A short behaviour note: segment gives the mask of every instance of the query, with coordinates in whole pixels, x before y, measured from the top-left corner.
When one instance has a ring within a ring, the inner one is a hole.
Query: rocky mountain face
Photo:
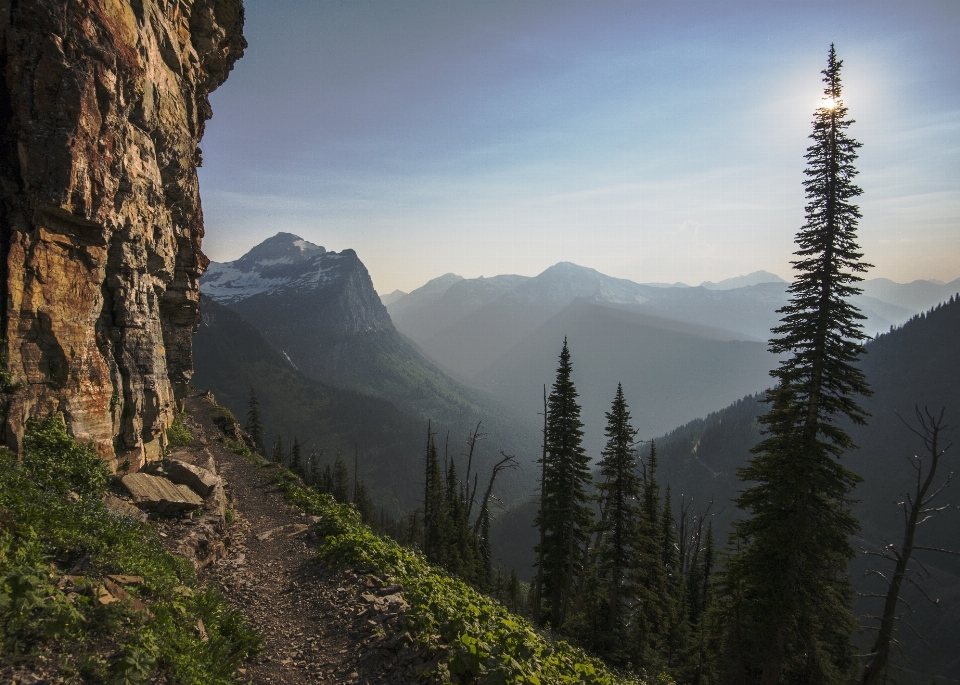
[[[338,450],[350,454],[355,447],[359,452],[359,473],[376,497],[377,505],[399,513],[417,507],[422,457],[423,427],[418,419],[405,415],[386,400],[327,386],[297,371],[284,356],[270,345],[257,330],[232,310],[205,297],[201,300],[202,322],[194,338],[195,386],[213,391],[218,402],[241,417],[247,414],[250,389],[254,388],[259,401],[267,448],[272,447],[278,435],[290,446],[294,437],[308,446],[305,452],[322,455],[320,468],[333,463]]]
[[[198,145],[211,110],[207,95],[222,83],[244,50],[242,0],[90,0],[81,3],[36,0],[0,5],[0,188],[0,286],[2,293],[0,312],[9,377],[5,389],[3,440],[16,449],[28,417],[63,411],[76,438],[93,443],[106,460],[135,469],[160,454],[176,400],[184,393],[192,375],[191,338],[198,323],[199,277],[208,263],[201,251],[203,227],[196,170],[201,161]]]
[[[342,362],[353,344],[378,333],[395,333],[390,317],[375,291],[368,272],[354,251],[331,252],[289,233],[279,233],[254,248],[238,260],[227,263],[212,263],[200,282],[204,294],[235,311],[256,328],[300,370],[318,379],[346,386],[355,371]]]

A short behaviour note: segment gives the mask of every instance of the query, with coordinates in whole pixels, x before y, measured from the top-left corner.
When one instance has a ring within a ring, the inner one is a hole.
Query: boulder
[[[179,460],[164,460],[164,469],[169,480],[174,483],[186,486],[205,499],[220,482],[220,478],[206,469]]]
[[[136,506],[127,501],[110,494],[107,494],[104,499],[104,503],[107,509],[114,515],[127,517],[142,521],[146,521],[148,517],[146,513]]]
[[[187,486],[175,483],[163,478],[144,473],[136,473],[122,477],[121,482],[132,495],[135,505],[141,509],[160,514],[168,514],[199,509],[203,504],[203,500]]]

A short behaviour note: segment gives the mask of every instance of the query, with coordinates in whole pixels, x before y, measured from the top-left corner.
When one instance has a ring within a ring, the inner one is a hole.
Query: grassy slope
[[[18,670],[72,682],[144,683],[160,677],[176,683],[203,685],[233,683],[238,666],[256,651],[260,638],[230,609],[216,592],[198,586],[190,563],[163,550],[155,531],[145,524],[111,514],[102,503],[109,479],[104,463],[91,449],[70,439],[60,418],[29,424],[22,461],[5,450],[0,456],[0,662]],[[142,581],[125,587],[131,599],[102,604],[98,599],[108,574],[140,576]],[[207,638],[197,629],[201,620]]]

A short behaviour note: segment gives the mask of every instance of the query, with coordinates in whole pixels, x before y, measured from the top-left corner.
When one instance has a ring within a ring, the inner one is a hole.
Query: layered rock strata
[[[0,326],[6,339],[7,373],[2,383],[5,394],[3,441],[17,450],[27,418],[60,410],[77,438],[93,444],[114,465],[133,470],[160,455],[176,401],[184,393],[192,375],[191,339],[198,323],[198,279],[209,262],[200,250],[203,227],[196,169],[201,160],[198,145],[211,110],[207,95],[222,83],[244,49],[242,0],[0,0],[0,300]]]

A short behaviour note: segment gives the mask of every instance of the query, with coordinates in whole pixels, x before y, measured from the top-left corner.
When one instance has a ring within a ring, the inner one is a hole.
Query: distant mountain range
[[[487,435],[476,456],[480,471],[503,450],[533,459],[538,451],[538,433],[516,419],[489,394],[451,379],[396,329],[374,289],[367,270],[353,250],[331,252],[289,233],[278,233],[231,263],[211,263],[200,283],[205,298],[204,325],[195,339],[195,384],[222,395],[224,404],[240,411],[251,386],[267,388],[276,374],[256,370],[261,367],[241,364],[242,350],[260,349],[266,343],[286,365],[285,377],[294,378],[287,395],[275,393],[269,403],[284,406],[300,403],[314,408],[343,401],[370,412],[366,419],[384,429],[371,432],[376,444],[370,446],[374,465],[392,474],[394,462],[410,465],[422,458],[422,445],[403,458],[397,456],[397,445],[411,447],[399,425],[405,422],[425,443],[428,418],[441,437],[450,430],[454,454],[458,454],[468,431],[480,420]],[[278,418],[265,426],[272,432],[294,431],[307,436],[310,412],[296,411],[298,418]],[[407,488],[407,479],[421,477],[418,469],[393,479],[394,499],[410,509],[416,505],[416,489]],[[510,502],[528,491],[533,471],[503,480],[500,495]],[[334,407],[332,415],[318,414],[311,436],[334,418],[346,420]],[[386,426],[400,431],[397,444]],[[331,436],[348,429],[343,424]],[[387,402],[394,413],[384,411]],[[259,341],[250,339],[254,331]],[[215,345],[218,352],[207,353]]]
[[[494,335],[502,341],[491,349],[487,344],[483,362],[462,360],[466,356],[448,347],[461,349],[455,329],[464,329],[464,336],[471,327],[462,323],[469,318],[481,321],[472,328],[498,322],[504,318],[520,318],[524,335],[577,298],[632,307],[657,316],[726,329],[741,335],[742,339],[767,341],[771,327],[780,321],[775,311],[787,303],[786,281],[771,272],[760,271],[714,283],[705,282],[695,288],[685,284],[639,283],[607,276],[591,269],[566,262],[552,266],[534,278],[512,275],[467,280],[450,272],[401,297],[391,297],[387,308],[397,328],[419,343],[432,357],[455,372],[470,377],[524,336],[508,324],[508,330],[497,329]],[[916,281],[902,285],[886,279],[869,279],[860,284],[864,292],[855,302],[867,318],[863,327],[870,337],[883,332],[960,291],[960,279],[944,284],[934,281]],[[539,311],[532,319],[517,312],[526,305]],[[499,315],[488,311],[495,308],[505,311]]]
[[[756,285],[763,283],[786,283],[786,281],[778,276],[769,272],[760,270],[746,275],[729,278],[716,283],[705,281],[699,286],[709,290],[729,290]]]
[[[748,393],[760,391],[770,383],[767,374],[777,361],[764,352],[771,328],[779,323],[778,309],[788,303],[787,283],[772,273],[762,271],[696,287],[641,284],[607,275],[564,261],[533,277],[510,275],[471,279],[445,273],[386,307],[396,327],[420,346],[424,353],[457,378],[485,389],[511,406],[520,415],[533,422],[544,382],[550,385],[563,337],[569,338],[583,403],[589,447],[597,450],[602,439],[603,415],[617,381],[623,381],[629,398],[633,396],[641,435],[650,436],[712,411]],[[871,335],[888,330],[922,309],[944,300],[960,288],[960,280],[942,286],[926,280],[902,285],[876,278],[863,284],[865,292],[855,301],[867,318],[865,328]]]

